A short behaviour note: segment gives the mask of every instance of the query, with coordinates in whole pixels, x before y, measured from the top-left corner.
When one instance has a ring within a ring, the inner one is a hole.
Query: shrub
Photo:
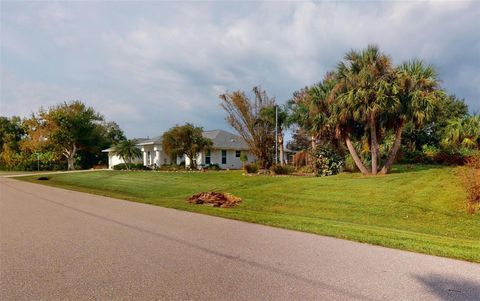
[[[344,163],[344,170],[350,172],[358,172],[359,170],[355,163],[355,162],[350,154],[346,156]]]
[[[312,166],[314,167],[317,176],[328,176],[337,174],[342,171],[343,163],[342,157],[333,150],[327,147],[321,146],[316,149],[316,150],[312,152],[313,160]]]
[[[467,191],[467,197],[466,204],[467,212],[474,214],[480,207],[480,154],[478,153],[469,158],[466,162],[466,165],[462,175],[464,185]]]
[[[159,170],[164,171],[183,171],[185,170],[185,166],[174,164],[163,164],[159,169]]]
[[[208,170],[221,170],[220,166],[218,165],[220,164],[208,164],[210,165],[205,165],[203,168],[203,169]]]
[[[294,169],[292,166],[286,165],[273,165],[270,169],[271,172],[276,175],[287,175],[293,173]]]
[[[130,170],[150,170],[150,168],[146,166],[145,166],[141,163],[137,163],[139,164],[129,164]],[[127,170],[127,167],[125,163],[121,163],[114,166],[113,167],[114,170]]]
[[[248,173],[250,174],[257,173],[258,173],[259,168],[257,164],[253,163],[249,164],[245,164],[244,166],[244,170]]]

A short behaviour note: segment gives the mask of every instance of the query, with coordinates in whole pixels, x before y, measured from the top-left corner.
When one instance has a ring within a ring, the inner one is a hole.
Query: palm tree
[[[385,175],[390,170],[400,146],[403,129],[407,121],[412,121],[414,125],[421,126],[432,117],[438,102],[443,93],[439,88],[439,83],[435,70],[432,66],[426,65],[420,60],[416,59],[405,63],[397,68],[397,77],[396,75],[398,105],[391,112],[389,118],[395,130],[395,138],[394,143],[385,163],[380,173]]]
[[[342,135],[345,139],[348,148],[359,169],[365,174],[377,174],[378,170],[379,150],[379,137],[381,133],[381,115],[396,107],[396,100],[393,96],[393,91],[395,90],[393,77],[395,76],[390,57],[380,52],[378,47],[370,45],[364,50],[359,52],[352,50],[346,54],[343,61],[338,64],[337,69],[337,84],[333,92],[336,98],[335,103],[337,123],[339,125],[338,130],[342,131]],[[370,137],[371,167],[370,173],[360,159],[351,141],[352,132],[359,125],[363,125]]]
[[[138,158],[141,157],[141,150],[136,146],[136,142],[133,140],[124,140],[115,145],[114,148],[114,153],[119,156],[125,162],[127,170],[130,170],[130,166],[129,166],[134,158]]]
[[[450,120],[445,130],[444,137],[442,141],[443,145],[451,147],[462,147],[474,149],[480,149],[480,115],[474,115],[466,117]]]

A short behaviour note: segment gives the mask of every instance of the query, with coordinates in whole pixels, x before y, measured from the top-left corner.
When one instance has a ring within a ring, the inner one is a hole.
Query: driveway
[[[175,210],[65,190],[0,177],[0,300],[257,300],[480,300],[480,265],[472,263],[402,251],[326,237]]]

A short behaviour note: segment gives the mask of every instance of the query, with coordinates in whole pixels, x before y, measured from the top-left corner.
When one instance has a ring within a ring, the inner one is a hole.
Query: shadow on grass
[[[460,278],[452,278],[441,275],[432,274],[428,275],[415,275],[414,277],[428,289],[432,293],[441,300],[454,301],[452,300],[465,301],[473,300],[477,301],[480,300],[480,280]]]

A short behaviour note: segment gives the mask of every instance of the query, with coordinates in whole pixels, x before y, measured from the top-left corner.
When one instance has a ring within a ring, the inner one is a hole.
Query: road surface
[[[65,190],[0,177],[0,300],[480,300],[480,265],[472,263],[402,251],[337,239],[208,216]]]

